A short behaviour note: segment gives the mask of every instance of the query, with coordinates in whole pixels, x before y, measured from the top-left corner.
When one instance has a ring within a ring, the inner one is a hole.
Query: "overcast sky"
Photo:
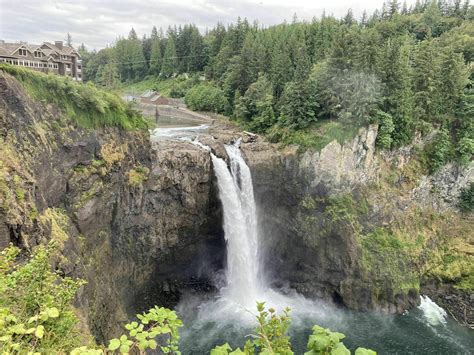
[[[238,16],[245,17],[251,21],[258,20],[259,24],[268,25],[280,23],[285,20],[291,21],[295,12],[299,19],[309,20],[314,16],[320,16],[323,10],[338,17],[343,16],[350,7],[358,18],[365,7],[370,12],[382,6],[383,0],[367,0],[363,1],[345,0],[217,0],[52,0],[0,0],[0,38],[9,41],[27,41],[35,44],[44,41],[65,40],[67,31],[71,33],[74,46],[83,43],[89,48],[100,49],[112,43],[119,35],[126,36],[133,26],[139,35],[150,34],[153,24],[166,30],[169,25],[194,23],[204,32],[206,28],[211,28],[219,21],[225,24],[235,21]]]

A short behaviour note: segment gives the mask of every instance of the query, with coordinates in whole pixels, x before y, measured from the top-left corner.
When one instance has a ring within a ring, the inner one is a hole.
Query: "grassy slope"
[[[147,124],[140,114],[116,95],[101,90],[90,84],[86,84],[78,83],[70,79],[51,74],[47,75],[39,72],[6,64],[0,64],[0,70],[13,76],[20,82],[31,97],[35,100],[54,104],[58,106],[72,122],[83,128],[116,127],[127,129],[143,129],[147,128]]]

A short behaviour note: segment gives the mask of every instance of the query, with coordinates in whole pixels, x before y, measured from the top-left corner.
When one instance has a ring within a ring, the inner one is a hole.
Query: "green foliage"
[[[290,355],[294,354],[291,348],[290,338],[287,335],[291,322],[289,315],[290,310],[288,308],[283,311],[281,315],[277,315],[274,309],[270,308],[267,310],[264,302],[257,302],[257,309],[259,313],[256,317],[258,324],[254,334],[252,334],[252,339],[247,341],[243,350],[239,349],[233,350],[228,343],[218,346],[211,350],[210,355],[217,355],[240,354],[251,355],[257,354],[266,355]],[[312,328],[313,331],[308,340],[306,355],[350,355],[351,353],[341,341],[346,336],[344,334],[332,331],[316,325]],[[375,355],[377,352],[363,348],[358,348],[354,354],[367,355]]]
[[[459,198],[459,207],[462,211],[466,213],[474,211],[474,182],[471,182],[468,187],[463,188],[461,191]]]
[[[142,352],[148,349],[154,350],[158,350],[166,354],[170,353],[179,355],[178,345],[179,341],[179,328],[182,327],[182,322],[178,318],[175,312],[165,308],[155,307],[144,313],[136,315],[140,322],[134,321],[125,325],[125,329],[128,330],[128,336],[124,334],[118,338],[111,339],[107,349],[113,352],[118,351],[123,354],[134,353],[134,351],[138,351]],[[162,344],[157,342],[156,337],[163,340]]]
[[[30,70],[6,64],[0,64],[0,70],[12,75],[21,82],[26,90],[34,99],[56,104],[71,121],[84,128],[95,128],[113,126],[125,129],[143,129],[148,126],[140,114],[129,106],[122,100],[116,96],[98,89],[92,85],[84,85],[56,75],[48,75]]]
[[[66,352],[79,344],[82,338],[76,326],[77,320],[71,306],[77,289],[85,282],[60,276],[51,270],[51,261],[57,258],[60,242],[53,239],[47,246],[37,246],[30,259],[25,264],[18,264],[16,260],[21,250],[11,246],[3,250],[0,255],[0,351],[7,353],[25,353],[29,351],[50,353],[55,352]]]
[[[309,149],[322,150],[328,143],[335,141],[341,144],[355,137],[359,129],[359,125],[348,125],[338,121],[320,121],[313,125],[309,128],[304,130],[294,130],[276,125],[267,130],[267,135],[270,141],[283,143],[283,145],[296,144],[302,149]]]
[[[346,337],[343,333],[333,332],[329,330],[316,325],[312,328],[313,332],[309,337],[307,346],[308,350],[304,355],[350,355],[351,353],[345,346],[345,345],[340,341]]]
[[[194,87],[188,91],[185,97],[185,102],[190,108],[194,110],[205,111],[209,111],[221,113],[225,111],[228,105],[227,100],[222,90],[212,85],[208,84],[201,84]]]
[[[446,129],[441,129],[436,135],[433,141],[426,148],[426,153],[429,172],[433,173],[437,171],[446,163],[447,163],[452,156],[452,145],[449,134]]]
[[[403,241],[398,235],[387,228],[376,228],[368,234],[359,234],[359,241],[362,251],[362,265],[366,272],[368,272],[375,287],[383,290],[386,284],[389,283],[395,292],[407,293],[411,289],[419,289],[419,279],[417,275],[411,271],[410,263],[411,263],[410,249],[414,249],[414,246]]]
[[[172,76],[177,72],[177,62],[178,64],[176,49],[174,39],[173,37],[169,37],[166,43],[166,47],[162,61],[161,72],[160,72],[162,76],[168,78]]]
[[[393,141],[392,134],[395,129],[395,127],[391,116],[385,112],[379,111],[377,114],[377,118],[379,123],[379,127],[377,136],[376,141],[377,146],[383,149],[390,149]]]
[[[459,123],[460,116],[473,117],[468,111],[460,112],[472,72],[469,64],[474,56],[474,27],[471,20],[473,10],[470,4],[426,2],[400,8],[396,1],[392,1],[371,15],[365,13],[359,22],[349,10],[342,20],[328,15],[309,22],[286,23],[265,28],[250,25],[246,19],[225,27],[221,23],[201,36],[195,25],[185,25],[178,28],[170,27],[165,35],[154,28],[149,38],[138,39],[135,31],[131,31],[129,38],[119,38],[114,46],[95,53],[83,50],[86,76],[109,87],[114,85],[115,71],[105,67],[107,63],[117,62],[121,80],[129,83],[142,80],[145,72],[153,76],[135,85],[143,90],[161,86],[162,94],[177,97],[185,96],[190,87],[182,83],[167,84],[157,78],[173,79],[180,74],[205,76],[220,91],[217,104],[199,98],[192,103],[200,109],[225,112],[244,124],[247,129],[268,134],[273,141],[300,143],[308,147],[321,141],[320,137],[312,138],[314,122],[340,120],[347,126],[360,126],[378,120],[382,123],[378,145],[386,149],[409,144],[417,132],[427,133],[444,122],[456,146],[456,158],[464,164],[472,158],[472,134],[464,136],[465,126]],[[381,112],[391,116],[392,125],[387,116],[380,121]]]

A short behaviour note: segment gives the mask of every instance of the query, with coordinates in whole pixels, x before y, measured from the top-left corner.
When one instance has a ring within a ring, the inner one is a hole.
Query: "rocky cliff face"
[[[82,278],[87,281],[78,298],[78,305],[92,332],[99,339],[108,338],[116,332],[121,323],[136,313],[155,304],[174,306],[182,288],[209,289],[209,275],[222,268],[224,253],[219,206],[212,178],[210,158],[207,153],[191,145],[181,145],[178,151],[175,144],[163,142],[152,147],[147,132],[133,132],[110,128],[94,130],[86,130],[71,126],[58,108],[35,102],[28,97],[16,80],[6,74],[0,74],[0,134],[2,141],[2,154],[0,182],[0,248],[12,242],[26,249],[52,238],[54,233],[58,233],[59,219],[67,223],[60,224],[69,237],[62,251],[66,259],[56,265],[64,274]]]
[[[450,285],[467,278],[472,271],[473,260],[469,251],[474,243],[471,232],[472,216],[462,216],[456,208],[460,190],[474,180],[473,164],[465,169],[450,164],[433,176],[425,176],[414,146],[382,154],[375,152],[376,125],[360,130],[355,138],[343,144],[334,141],[318,152],[297,153],[295,149],[277,150],[269,143],[244,144],[243,148],[253,172],[256,196],[260,210],[260,224],[266,252],[265,261],[272,273],[271,278],[281,285],[288,285],[310,297],[323,297],[357,310],[377,310],[390,313],[400,312],[416,304],[421,291],[437,297],[433,289],[424,286],[433,282]],[[464,294],[462,302],[449,308],[466,324],[473,322],[471,290],[456,291]],[[463,316],[459,308],[472,310]],[[454,262],[446,262],[448,253]],[[441,291],[442,299],[447,292]],[[459,272],[449,273],[458,268]]]

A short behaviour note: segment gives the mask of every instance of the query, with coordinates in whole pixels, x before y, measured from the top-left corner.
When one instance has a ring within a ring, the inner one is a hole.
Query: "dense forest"
[[[472,86],[474,49],[474,11],[468,0],[417,1],[413,6],[401,5],[396,0],[392,0],[370,15],[366,13],[359,19],[355,19],[350,9],[341,20],[325,14],[308,22],[299,21],[296,14],[292,22],[266,28],[239,18],[237,22],[226,27],[220,24],[202,35],[193,24],[167,29],[166,34],[154,27],[150,36],[140,39],[132,28],[128,38],[118,38],[114,45],[96,52],[89,52],[81,46],[86,78],[106,87],[116,87],[121,82],[135,82],[147,79],[152,81],[175,80],[171,96],[186,96],[186,102],[193,109],[225,113],[253,131],[265,133],[274,141],[297,140],[295,132],[311,140],[311,129],[324,122],[337,122],[340,127],[354,127],[373,122],[380,124],[377,142],[383,148],[397,147],[411,142],[417,133],[437,132],[431,148],[427,148],[430,170],[434,171],[453,157],[463,163],[471,161],[474,148],[474,90]]]

